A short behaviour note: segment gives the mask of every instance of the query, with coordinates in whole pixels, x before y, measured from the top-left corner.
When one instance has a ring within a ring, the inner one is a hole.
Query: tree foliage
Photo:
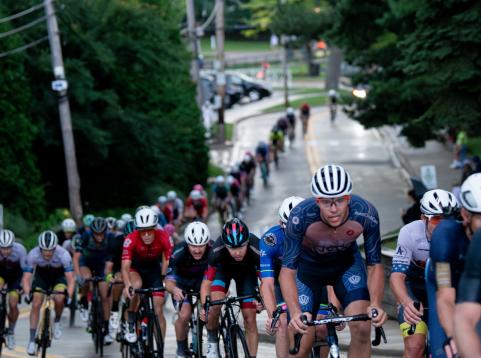
[[[199,113],[195,100],[195,87],[189,76],[189,55],[179,33],[183,4],[175,1],[148,0],[65,0],[57,3],[66,73],[69,84],[69,93],[83,201],[89,204],[88,209],[133,206],[154,198],[146,196],[156,187],[171,187],[182,191],[189,189],[194,182],[203,182],[207,174],[208,159],[203,127],[199,119]],[[67,206],[67,191],[62,139],[59,125],[56,95],[48,90],[52,76],[48,47],[42,46],[16,56],[27,61],[22,76],[26,78],[33,97],[28,110],[37,123],[38,130],[35,140],[35,150],[50,207]],[[12,13],[17,1],[9,0]],[[39,33],[46,29],[37,29]]]
[[[479,135],[481,100],[480,94],[481,66],[480,58],[481,52],[481,2],[465,0],[435,1],[418,0],[378,1],[357,1],[345,0],[334,4],[335,22],[332,34],[342,46],[351,61],[363,67],[363,71],[354,79],[359,83],[369,83],[370,91],[367,100],[358,104],[354,117],[368,127],[386,124],[399,124],[403,126],[403,132],[414,145],[423,145],[426,140],[434,137],[440,129],[464,126],[472,133]],[[353,9],[364,16],[356,17]],[[363,30],[356,33],[353,27]]]

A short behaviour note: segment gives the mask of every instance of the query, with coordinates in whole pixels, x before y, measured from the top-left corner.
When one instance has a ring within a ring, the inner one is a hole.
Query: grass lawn
[[[225,135],[225,140],[228,141],[232,141],[233,137],[233,135],[234,125],[231,123],[224,123]],[[211,135],[214,138],[218,136],[218,123],[216,123],[212,126]]]
[[[225,40],[225,52],[265,52],[271,50],[270,45],[268,41],[259,41],[237,40]],[[215,53],[215,49],[211,49],[210,44],[210,37],[206,37],[201,39],[201,49],[204,54],[210,54]]]

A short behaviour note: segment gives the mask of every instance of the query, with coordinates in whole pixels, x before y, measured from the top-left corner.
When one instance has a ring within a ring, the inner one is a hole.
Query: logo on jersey
[[[355,285],[359,284],[361,280],[361,276],[357,275],[353,275],[348,278],[349,282],[353,285]]]
[[[300,221],[298,216],[295,216],[292,218],[292,222],[294,225],[298,225]]]
[[[131,239],[127,238],[124,240],[123,247],[128,247],[131,243],[132,242]]]
[[[264,250],[260,250],[260,256],[263,257],[267,255],[265,251]]]
[[[263,239],[264,243],[269,246],[275,246],[277,242],[277,239],[275,235],[271,233],[267,234],[266,234]]]
[[[405,253],[404,249],[400,246],[399,246],[397,251],[396,254],[399,255],[403,256]]]
[[[308,304],[310,300],[309,296],[303,294],[299,296],[299,303],[304,306]]]
[[[353,230],[349,230],[345,233],[349,236],[353,236],[354,235],[354,231]]]

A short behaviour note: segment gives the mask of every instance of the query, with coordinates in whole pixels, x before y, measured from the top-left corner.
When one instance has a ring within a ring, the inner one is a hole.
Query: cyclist
[[[114,217],[106,217],[105,220],[107,224],[108,230],[112,232],[115,228],[116,222],[117,219]]]
[[[15,242],[15,236],[13,232],[6,229],[0,230],[0,288],[2,289],[6,287],[8,291],[8,318],[9,326],[6,332],[6,344],[8,349],[12,350],[16,347],[15,338],[15,328],[19,313],[18,307],[19,297],[19,292],[21,288],[21,281],[23,272],[26,268],[26,263],[27,253],[25,247],[19,243]]]
[[[286,358],[288,354],[287,320],[284,314],[280,317],[278,327],[271,333],[272,314],[278,307],[285,305],[280,288],[278,277],[282,262],[284,240],[286,224],[291,210],[297,205],[305,199],[296,196],[292,196],[284,199],[278,211],[279,219],[279,225],[274,226],[267,231],[262,237],[259,244],[260,248],[260,272],[261,284],[260,289],[264,304],[267,310],[269,317],[266,322],[266,331],[270,334],[276,334],[276,354],[278,358]]]
[[[24,293],[28,298],[33,291],[32,307],[30,314],[30,333],[29,342],[27,348],[27,354],[31,355],[35,355],[35,341],[40,309],[44,298],[44,294],[40,292],[35,292],[36,289],[62,291],[67,290],[69,302],[72,298],[75,285],[71,255],[64,248],[58,245],[58,240],[56,234],[51,231],[43,231],[38,238],[38,246],[31,250],[27,257],[27,261],[22,280],[22,285]],[[53,337],[58,340],[62,335],[62,330],[61,317],[65,303],[65,299],[64,295],[55,294],[54,297],[54,307],[55,315],[53,327]],[[33,283],[31,280],[33,275]]]
[[[236,284],[236,292],[238,296],[255,294],[257,285],[257,271],[259,267],[259,239],[254,235],[250,233],[246,224],[237,218],[233,218],[223,226],[221,237],[216,240],[210,252],[207,270],[201,286],[201,298],[204,305],[207,296],[211,296],[212,300],[224,299],[232,279]],[[259,342],[256,320],[256,303],[254,299],[249,299],[241,302],[241,309],[243,317],[247,343],[251,357],[256,357]],[[205,311],[201,314],[207,321],[208,344],[207,349],[207,358],[215,358],[219,357],[218,348],[218,333],[220,306],[213,306],[209,312],[209,316],[205,318]]]
[[[242,180],[241,182],[244,194],[248,204],[250,200],[250,190],[253,188],[256,168],[256,164],[254,156],[250,152],[246,152],[242,161],[240,165],[240,169],[245,175],[242,176]]]
[[[279,152],[283,150],[284,136],[284,134],[282,130],[276,125],[271,129],[269,140],[270,142],[270,146],[272,149],[272,157],[277,167]]]
[[[187,337],[188,327],[192,311],[191,303],[184,293],[188,290],[193,290],[199,292],[204,273],[207,268],[207,261],[211,246],[210,243],[210,232],[207,226],[201,222],[197,221],[189,224],[184,231],[184,237],[185,241],[176,246],[170,260],[165,282],[166,290],[172,294],[174,306],[179,309],[179,314],[175,324],[175,330],[177,342],[177,358],[183,358],[188,356],[187,345]]]
[[[303,129],[303,133],[304,135],[307,133],[308,123],[310,115],[310,107],[308,103],[303,103],[301,107],[300,108],[300,116],[302,124]]]
[[[330,113],[331,122],[333,122],[335,120],[337,111],[338,95],[336,90],[332,89],[331,88],[328,92],[328,102]]]
[[[220,175],[215,178],[214,186],[212,191],[213,195],[212,202],[214,206],[219,214],[219,221],[224,224],[224,217],[227,210],[227,206],[230,199],[229,193],[229,189],[225,182],[225,178]]]
[[[473,227],[474,234],[466,257],[464,271],[461,277],[458,289],[454,320],[454,330],[456,342],[460,355],[464,357],[477,357],[481,356],[481,326],[479,322],[481,318],[481,268],[479,256],[481,249],[481,184],[472,190],[475,194],[469,198],[465,197],[468,204],[469,210],[472,214],[471,223],[477,222],[476,226],[477,230]]]
[[[289,140],[292,142],[294,140],[295,136],[295,132],[296,118],[294,109],[292,107],[288,107],[286,111],[286,117],[288,121],[289,125],[288,131],[289,133]]]
[[[174,191],[170,191],[168,192],[167,193],[167,202],[171,204],[173,212],[173,220],[172,224],[173,224],[177,227],[179,226],[182,221],[183,209],[183,201],[179,198],[178,197],[176,192]]]
[[[124,338],[131,343],[135,343],[137,339],[135,322],[136,312],[139,302],[138,296],[133,291],[133,289],[144,288],[158,288],[163,286],[162,278],[166,273],[172,248],[170,242],[170,238],[166,231],[157,228],[158,217],[153,210],[147,207],[137,211],[135,215],[135,223],[136,229],[124,239],[121,268],[122,277],[124,284],[124,296],[130,300],[127,316],[127,327],[124,327]],[[165,339],[166,324],[163,312],[164,292],[157,292],[153,294],[154,296],[154,308],[156,316],[158,317],[163,336]]]
[[[114,235],[108,231],[108,226],[107,221],[103,218],[97,216],[92,223],[89,232],[84,233],[76,242],[75,252],[73,258],[73,265],[78,284],[81,292],[80,307],[79,311],[81,318],[84,322],[88,320],[88,293],[92,288],[90,283],[84,282],[94,276],[104,277],[111,272],[107,272],[107,262],[110,256],[109,249],[109,241],[114,240]],[[108,291],[107,282],[101,281],[98,285],[102,302],[104,321],[104,344],[111,344],[113,339],[109,334],[109,326],[110,308],[109,299],[107,295]]]
[[[65,247],[66,246],[70,246],[71,244],[70,243],[72,238],[75,234],[77,230],[76,224],[74,220],[70,218],[69,218],[62,220],[61,226],[61,230],[59,230],[56,234],[58,238],[59,242],[59,244]]]
[[[235,213],[239,213],[240,210],[242,210],[242,198],[241,185],[239,180],[230,174],[227,178],[227,183],[229,187],[230,195],[234,204],[235,208],[233,211],[235,216]]]
[[[197,219],[202,221],[206,221],[208,216],[208,202],[207,198],[202,195],[201,191],[197,190],[192,190],[189,195],[185,203],[184,216],[188,221]]]
[[[151,205],[150,208],[155,212],[158,217],[158,224],[159,228],[160,228],[168,224],[168,222],[165,216],[162,211],[161,211],[157,205]]]
[[[204,188],[201,184],[195,184],[192,189],[193,190],[198,190],[201,194],[203,198],[207,198],[207,193]]]
[[[162,195],[158,197],[156,205],[160,210],[163,214],[167,222],[168,223],[172,223],[173,219],[173,208],[171,204],[167,202],[167,197]]]
[[[132,220],[133,220],[133,218],[131,214],[129,213],[125,213],[121,215],[120,219],[127,223],[128,222]]]
[[[85,231],[89,231],[90,230],[90,226],[93,221],[95,218],[95,216],[91,214],[87,214],[82,218],[83,226],[78,229],[78,232],[81,236]]]
[[[425,265],[429,255],[431,236],[434,229],[443,217],[447,214],[452,214],[457,210],[458,204],[453,194],[441,189],[426,191],[420,202],[420,209],[422,213],[420,219],[403,226],[399,233],[396,251],[392,261],[392,272],[390,278],[391,287],[398,303],[398,319],[404,342],[404,357],[423,357],[425,349],[425,343],[427,334],[428,310],[424,309],[428,307],[426,288],[424,277]],[[414,302],[421,302],[421,308],[414,307]],[[411,325],[415,325],[415,332],[410,331]]]
[[[115,237],[108,240],[108,250],[109,256],[106,263],[106,281],[109,285],[112,281],[117,282],[122,282],[121,269],[121,264],[123,249],[124,238],[135,230],[135,224],[134,220],[129,220],[124,226],[122,234],[115,235]],[[111,337],[113,337],[119,326],[120,315],[119,314],[119,303],[123,289],[123,285],[119,284],[114,284],[111,289],[111,298],[109,301],[110,306],[109,331]]]
[[[290,313],[291,319],[289,325],[294,332],[306,333],[308,328],[302,321],[301,317],[304,313],[309,319],[314,315],[323,299],[325,285],[333,285],[336,296],[340,299],[346,315],[366,313],[372,318],[372,325],[381,326],[387,318],[386,313],[382,310],[381,305],[383,295],[384,271],[381,259],[379,220],[377,211],[371,203],[356,195],[351,195],[352,185],[350,175],[341,166],[330,164],[319,168],[312,178],[311,190],[314,198],[305,200],[292,210],[288,220],[284,247],[283,266],[279,276],[282,292]],[[366,322],[351,322],[349,326],[351,334],[351,341],[348,356],[369,357],[371,352],[370,335],[370,324]],[[355,239],[363,234],[368,275]],[[299,297],[303,297],[304,309],[311,307],[310,311],[302,311]],[[377,317],[372,317],[372,309],[377,309],[378,313]]]
[[[261,168],[261,176],[262,174],[262,166],[265,165],[266,171],[266,175],[269,176],[269,145],[263,141],[259,141],[257,146],[256,149],[256,159],[258,163]]]
[[[457,347],[452,339],[454,332],[454,313],[456,292],[461,274],[463,270],[465,257],[469,244],[474,232],[481,227],[477,213],[477,204],[481,199],[480,191],[481,183],[481,173],[470,175],[461,186],[460,199],[462,207],[460,212],[462,220],[461,222],[452,217],[441,221],[432,234],[430,253],[430,263],[427,270],[427,280],[429,307],[436,307],[438,322],[429,318],[430,344],[433,357],[444,356],[444,352],[449,358],[457,353]]]

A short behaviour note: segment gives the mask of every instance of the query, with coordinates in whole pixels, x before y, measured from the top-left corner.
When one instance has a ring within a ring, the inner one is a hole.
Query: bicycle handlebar
[[[409,334],[407,335],[413,335],[415,332],[416,328],[416,324],[412,325],[411,325],[407,333]],[[420,302],[419,301],[415,301],[413,304],[417,311],[418,310],[419,310],[421,306]]]
[[[157,292],[163,292],[165,291],[165,287],[147,288],[133,289],[131,286],[129,290],[131,293],[132,291],[137,294],[150,295]]]

